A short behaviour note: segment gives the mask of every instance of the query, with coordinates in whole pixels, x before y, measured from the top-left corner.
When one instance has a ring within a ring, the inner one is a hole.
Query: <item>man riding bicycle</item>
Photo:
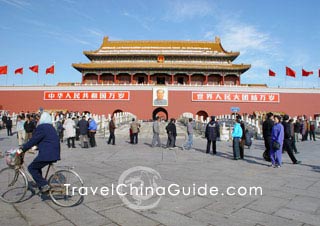
[[[49,113],[43,112],[41,115],[38,125],[36,128],[32,137],[27,143],[23,144],[21,148],[22,152],[26,152],[31,148],[36,145],[39,151],[37,157],[33,161],[28,167],[30,173],[36,182],[39,187],[41,192],[45,192],[49,191],[50,187],[47,181],[43,178],[42,173],[42,168],[56,161],[60,160],[60,145],[59,138],[55,129],[52,124],[52,119]]]

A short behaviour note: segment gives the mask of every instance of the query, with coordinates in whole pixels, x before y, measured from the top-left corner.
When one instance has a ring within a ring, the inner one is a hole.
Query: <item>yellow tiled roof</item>
[[[84,54],[89,55],[93,55],[105,53],[105,50],[160,50],[158,51],[165,50],[208,50],[215,51],[219,53],[223,53],[227,55],[239,55],[239,52],[228,52],[224,50],[220,42],[220,38],[216,37],[214,41],[195,41],[161,40],[136,40],[114,41],[109,41],[109,37],[104,37],[103,42],[99,49],[94,51],[84,51]]]
[[[118,69],[132,68],[136,69],[141,68],[146,68],[165,69],[165,68],[172,69],[199,69],[201,70],[206,69],[237,70],[241,70],[245,71],[249,69],[252,65],[244,64],[219,64],[215,65],[211,64],[189,64],[157,63],[156,62],[148,63],[133,62],[131,63],[79,63],[75,63],[71,65],[79,71],[86,69],[115,69],[120,68]]]

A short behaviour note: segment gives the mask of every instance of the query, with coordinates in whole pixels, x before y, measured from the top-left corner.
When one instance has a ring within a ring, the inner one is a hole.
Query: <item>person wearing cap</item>
[[[207,144],[206,153],[209,154],[210,152],[210,148],[212,142],[212,149],[213,155],[216,155],[216,141],[220,136],[220,131],[219,124],[216,122],[215,117],[216,116],[211,116],[211,121],[207,124],[205,132],[205,136],[207,139]]]
[[[241,116],[239,115],[236,116],[236,117],[234,126],[232,134],[233,142],[233,152],[234,160],[236,160],[240,159],[240,144],[241,138],[243,134],[243,132],[240,124],[241,120]]]
[[[289,120],[289,116],[284,114],[282,123],[284,130],[284,135],[283,146],[284,148],[287,152],[290,158],[294,165],[295,164],[299,164],[302,162],[300,161],[299,161],[295,158],[292,147],[293,137],[291,132],[290,125],[288,121]]]
[[[43,178],[42,173],[42,168],[56,161],[60,160],[60,145],[59,138],[57,134],[55,129],[52,124],[52,120],[50,114],[44,111],[41,115],[38,125],[36,128],[32,137],[28,142],[22,145],[21,150],[22,152],[26,152],[34,146],[37,145],[39,151],[37,157],[33,161],[28,167],[30,173],[39,187],[42,192],[47,192],[50,188],[47,181]]]

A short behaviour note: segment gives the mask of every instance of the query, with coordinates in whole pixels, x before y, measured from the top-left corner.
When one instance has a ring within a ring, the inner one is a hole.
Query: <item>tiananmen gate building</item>
[[[216,37],[214,41],[110,41],[106,36],[99,49],[92,51],[83,51],[84,55],[90,60],[86,63],[75,63],[71,65],[82,74],[81,82],[54,86],[28,86],[0,87],[1,102],[0,108],[14,112],[27,111],[37,111],[40,106],[46,109],[63,109],[71,111],[87,111],[99,114],[105,114],[117,112],[130,112],[136,115],[140,119],[151,119],[160,114],[168,118],[172,117],[176,118],[186,112],[204,116],[213,115],[230,114],[232,108],[240,109],[240,113],[246,113],[250,114],[256,111],[269,112],[267,111],[284,112],[293,116],[300,115],[314,116],[320,112],[320,89],[312,89],[269,88],[262,85],[241,85],[241,75],[250,69],[250,64],[234,64],[233,61],[239,56],[240,52],[228,52],[222,47],[220,39]]]

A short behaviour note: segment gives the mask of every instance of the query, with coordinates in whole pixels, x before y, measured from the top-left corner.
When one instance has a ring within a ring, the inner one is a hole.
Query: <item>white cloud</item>
[[[164,20],[169,21],[174,21],[179,22],[183,21],[187,19],[191,19],[195,17],[203,17],[213,12],[214,8],[214,6],[208,2],[204,0],[194,0],[188,1],[184,0],[179,0],[177,1],[170,1],[169,4],[169,9],[167,13],[164,18]]]
[[[134,20],[138,22],[143,28],[149,31],[151,31],[151,27],[150,23],[153,22],[154,19],[150,17],[146,17],[141,15],[138,15],[130,13],[127,11],[123,11],[122,15],[129,18]]]
[[[15,7],[23,9],[27,8],[30,4],[28,1],[22,0],[0,0],[2,2]]]
[[[270,54],[277,54],[275,50],[276,42],[272,40],[270,34],[260,31],[255,27],[253,25],[242,23],[239,21],[228,20],[224,20],[219,23],[218,28],[220,30],[224,46],[225,46],[234,50],[242,52],[243,54],[250,51],[257,51],[264,52]]]

